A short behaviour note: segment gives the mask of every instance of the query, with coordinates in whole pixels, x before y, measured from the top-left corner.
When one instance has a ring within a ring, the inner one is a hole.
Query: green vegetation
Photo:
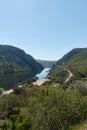
[[[0,89],[0,95],[1,95],[3,90],[5,89],[1,88]]]
[[[86,67],[87,61],[86,63],[87,49],[85,48],[83,49],[75,49],[70,52],[64,56],[61,60],[58,61],[56,65],[53,66],[48,75],[49,80],[50,81],[45,83],[41,86],[40,87],[32,85],[32,84],[36,79],[34,78],[30,80],[29,80],[24,84],[22,88],[15,87],[13,93],[8,95],[2,96],[0,99],[0,130],[82,130],[87,127],[87,65]],[[67,81],[69,82],[64,82],[69,76],[69,74],[67,70],[69,70],[73,73],[74,77]]]
[[[5,91],[6,90],[16,87],[14,86],[17,86],[26,82],[29,81],[29,78],[31,81],[32,77],[35,77],[36,73],[37,72],[33,73],[35,72],[31,73],[33,72],[30,73],[30,71],[26,71],[28,72],[14,73],[4,74],[0,74],[0,87],[3,87]]]
[[[55,83],[55,82],[59,82],[59,83],[64,81],[67,77],[68,76],[66,71],[62,68],[58,67],[60,66],[55,65],[54,68],[53,66],[49,73],[47,77],[50,79],[51,79],[51,81]]]
[[[43,66],[45,67],[43,68],[51,68],[58,62],[56,61],[47,61],[41,60],[37,60],[37,62],[41,64]]]
[[[80,82],[76,82],[72,84],[77,86],[74,90],[70,89],[71,88],[64,89],[64,85],[56,84],[52,84],[49,86],[47,85],[39,87],[34,86],[30,87],[28,87],[28,84],[24,86],[26,87],[20,88],[16,88],[13,94],[7,95],[1,98],[0,99],[0,129],[3,130],[3,129],[10,130],[21,130],[19,129],[26,130],[51,130],[73,130],[73,127],[84,121],[87,120],[87,97],[86,93],[85,95],[79,91],[78,86],[82,85],[78,83]]]
[[[52,79],[54,81],[58,80],[57,81],[57,82],[61,80],[63,81],[67,78],[65,77],[68,77],[68,73],[62,68],[65,68],[69,70],[73,73],[74,77],[73,76],[72,80],[81,79],[86,79],[87,77],[87,48],[76,48],[78,49],[74,49],[68,53],[61,59],[59,60],[55,66],[51,69],[49,74],[48,77]]]
[[[87,121],[85,121],[81,123],[77,125],[76,125],[71,129],[73,130],[86,130],[87,128]]]
[[[39,73],[42,69],[43,71],[43,66],[41,64],[37,63],[35,59],[31,56],[27,54],[22,50],[15,47],[10,46],[6,45],[0,45],[0,73],[12,73],[16,72],[14,73],[29,71],[27,72],[34,73]]]

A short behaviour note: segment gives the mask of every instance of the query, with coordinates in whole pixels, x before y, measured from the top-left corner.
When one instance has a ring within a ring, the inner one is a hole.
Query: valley
[[[0,0],[0,130],[87,130],[87,0]]]
[[[4,128],[7,130],[19,130],[23,128],[23,130],[38,130],[36,129],[45,130],[82,130],[87,128],[86,124],[87,120],[87,81],[86,68],[86,64],[87,48],[82,48],[84,49],[74,49],[72,50],[68,53],[54,65],[50,68],[45,68],[43,67],[42,71],[36,73],[36,70],[33,76],[32,73],[31,73],[27,71],[27,76],[24,72],[20,73],[6,73],[5,76],[10,78],[4,79],[4,75],[3,77],[3,81],[1,77],[0,80],[5,82],[6,85],[7,86],[8,81],[11,86],[9,90],[8,88],[1,94],[0,101],[0,129],[3,130]],[[8,80],[6,84],[5,79]],[[41,66],[43,65],[37,64]],[[37,65],[35,66],[38,67]],[[30,75],[31,77],[28,76]],[[21,77],[24,76],[23,78]],[[12,82],[13,84],[10,83]],[[2,86],[3,88],[3,83]]]

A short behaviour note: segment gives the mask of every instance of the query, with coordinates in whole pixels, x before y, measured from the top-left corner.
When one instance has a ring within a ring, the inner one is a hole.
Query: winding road
[[[72,72],[64,67],[60,66],[57,67],[64,69],[62,70],[65,70],[68,74],[68,78],[66,78],[64,82],[65,82],[65,83],[69,81],[73,76]]]
[[[72,72],[69,70],[65,68],[64,67],[65,72],[66,70],[68,74],[68,78],[63,82],[68,82],[73,76]]]

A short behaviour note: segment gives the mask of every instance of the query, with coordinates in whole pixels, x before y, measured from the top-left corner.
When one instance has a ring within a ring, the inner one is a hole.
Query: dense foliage
[[[17,87],[13,94],[5,96],[1,98],[0,99],[0,126],[1,130],[45,130],[72,130],[73,126],[77,124],[82,121],[86,120],[87,118],[87,97],[86,93],[85,95],[78,90],[78,86],[76,89],[64,89],[64,85],[54,84],[50,86],[35,87],[28,88],[28,86],[17,90]],[[77,86],[81,85],[78,81]]]
[[[43,66],[41,64],[37,63],[35,59],[31,56],[27,54],[22,50],[15,47],[10,46],[6,45],[0,45],[0,73],[7,73],[20,72],[29,71],[30,73],[32,72],[39,73],[43,68]]]

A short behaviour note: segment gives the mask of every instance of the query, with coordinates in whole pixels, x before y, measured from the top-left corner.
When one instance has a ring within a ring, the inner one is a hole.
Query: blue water
[[[36,76],[38,79],[42,79],[46,78],[47,74],[48,75],[50,68],[45,68],[41,73],[36,75]]]

